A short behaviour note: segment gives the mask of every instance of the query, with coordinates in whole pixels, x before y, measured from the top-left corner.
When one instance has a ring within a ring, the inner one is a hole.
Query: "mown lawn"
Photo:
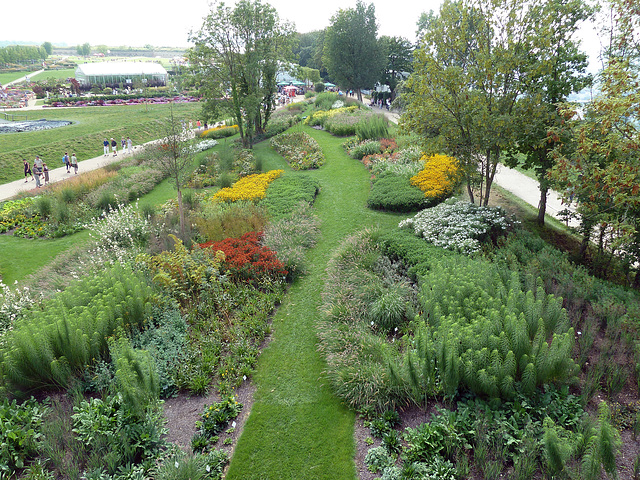
[[[326,164],[318,170],[301,173],[316,177],[322,184],[313,210],[321,219],[322,238],[308,254],[309,273],[294,283],[274,319],[272,341],[261,355],[254,379],[257,389],[251,414],[234,454],[226,479],[355,479],[356,475],[354,462],[355,448],[353,436],[354,415],[333,394],[324,373],[325,363],[317,351],[315,324],[319,319],[325,269],[334,250],[344,237],[365,227],[393,228],[404,217],[370,211],[366,207],[369,185],[369,174],[361,163],[348,157],[341,146],[344,140],[307,127],[293,127],[303,129],[316,138],[323,148],[326,158]],[[299,175],[286,167],[284,161],[271,151],[266,142],[256,147],[256,152],[265,162],[265,168],[286,168],[286,175]]]
[[[73,78],[75,77],[75,69],[71,68],[72,69],[47,70],[36,75],[30,76],[30,80],[35,81],[42,81],[51,78],[58,80],[65,80],[70,77]]]
[[[72,235],[56,239],[28,239],[6,235],[0,235],[0,277],[5,285],[13,285],[15,281],[19,282],[29,275],[35,273],[40,268],[48,264],[59,254],[70,247],[87,241],[89,237],[89,231],[83,231]]]
[[[20,112],[29,114],[29,121],[44,118],[51,120],[70,120],[72,125],[49,130],[8,134],[2,134],[0,144],[0,184],[21,178],[23,170],[22,158],[32,162],[36,154],[52,165],[59,165],[65,151],[75,151],[79,160],[96,157],[102,154],[103,150],[102,142],[104,138],[114,138],[118,141],[123,137],[130,136],[135,145],[156,139],[160,136],[158,122],[167,117],[172,107],[175,119],[185,118],[196,120],[202,106],[195,102],[189,103],[110,106],[105,107],[51,108]]]

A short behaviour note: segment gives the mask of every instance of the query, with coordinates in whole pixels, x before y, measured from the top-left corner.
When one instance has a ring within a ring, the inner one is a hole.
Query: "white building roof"
[[[78,71],[86,76],[121,75],[167,75],[167,72],[161,64],[152,62],[97,62],[78,65],[76,72]]]

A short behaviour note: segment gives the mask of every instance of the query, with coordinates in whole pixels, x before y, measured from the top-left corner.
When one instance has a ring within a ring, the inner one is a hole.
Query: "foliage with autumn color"
[[[610,268],[614,255],[627,265],[627,269],[636,271],[634,285],[640,287],[640,270],[631,267],[640,260],[640,134],[638,122],[640,115],[640,33],[640,11],[625,0],[612,0],[609,4],[612,10],[611,42],[606,52],[606,65],[600,76],[600,94],[585,106],[584,113],[580,115],[575,106],[568,104],[561,107],[564,120],[560,126],[548,132],[549,141],[557,145],[552,153],[557,163],[550,174],[568,202],[576,202],[582,240],[581,257],[586,258],[590,242],[596,243],[600,258],[606,262],[598,268],[605,270]]]

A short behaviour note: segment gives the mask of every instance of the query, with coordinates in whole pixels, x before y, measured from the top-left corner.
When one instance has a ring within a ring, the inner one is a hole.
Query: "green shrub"
[[[381,150],[380,147],[380,142],[376,140],[365,140],[358,142],[349,142],[345,144],[346,149],[348,154],[353,158],[358,160],[362,160],[366,156],[370,155],[379,154]]]
[[[48,195],[43,195],[35,198],[35,205],[38,212],[41,218],[46,219],[50,217],[53,211],[53,199]]]
[[[69,187],[65,187],[60,190],[60,197],[64,203],[74,203],[77,197],[77,193],[75,189]]]
[[[389,134],[388,127],[388,121],[384,115],[385,114],[378,114],[373,116],[367,115],[358,122],[355,133],[359,141],[372,140],[377,140],[385,138],[388,138]]]
[[[132,345],[136,348],[147,351],[153,358],[156,371],[158,375],[158,384],[161,397],[169,397],[177,392],[177,379],[178,371],[184,364],[188,341],[186,322],[176,306],[163,309],[157,308],[153,315],[153,320],[147,323],[144,330],[134,334],[132,338]]]
[[[306,175],[298,175],[294,176],[282,176],[272,182],[266,192],[265,198],[259,204],[266,209],[270,219],[274,221],[288,216],[299,208],[302,201],[310,205],[315,199],[320,187],[319,182]]]
[[[305,132],[299,132],[283,133],[276,136],[271,139],[270,144],[280,154],[284,157],[293,170],[302,170],[318,168],[324,164],[325,157],[319,145],[315,139]]]
[[[379,472],[387,467],[394,465],[394,460],[385,447],[379,446],[369,449],[365,457],[364,462],[368,470],[374,473]]]
[[[243,407],[232,395],[220,401],[205,407],[200,420],[196,422],[196,426],[200,432],[211,437],[221,432],[226,429],[230,422],[238,416]]]
[[[121,267],[113,267],[103,271],[100,276],[87,277],[72,284],[47,302],[44,310],[31,310],[7,335],[7,347],[2,356],[2,370],[6,381],[16,388],[34,390],[53,387],[67,386],[73,377],[80,374],[87,365],[107,356],[108,352],[107,340],[119,328],[135,329],[141,327],[150,316],[150,298],[154,293],[141,275]]]
[[[87,470],[112,475],[127,467],[131,468],[135,464],[143,463],[148,470],[167,445],[163,437],[167,432],[163,426],[165,421],[162,412],[161,403],[156,401],[149,404],[146,408],[143,416],[130,409],[121,395],[113,394],[104,399],[96,398],[81,401],[79,406],[74,407],[73,421],[74,431],[78,439],[84,446],[87,455],[86,462]]]
[[[319,94],[325,91],[325,86],[323,82],[318,82],[314,84],[314,89],[316,94]]]
[[[400,212],[407,212],[419,210],[425,206],[425,200],[424,193],[418,188],[411,185],[408,177],[387,173],[376,178],[373,183],[367,202],[367,206],[373,209]]]
[[[98,208],[104,212],[108,212],[116,208],[118,204],[118,202],[114,193],[107,191],[102,191],[95,205]]]
[[[2,446],[0,450],[0,477],[12,477],[16,471],[25,467],[28,461],[36,456],[42,437],[41,428],[43,424],[43,417],[48,409],[37,403],[32,397],[31,399],[19,405],[15,400],[9,401],[5,400],[0,403],[0,442]]]
[[[330,110],[335,102],[340,99],[337,93],[329,92],[323,92],[316,95],[315,99],[314,104],[317,110]]]

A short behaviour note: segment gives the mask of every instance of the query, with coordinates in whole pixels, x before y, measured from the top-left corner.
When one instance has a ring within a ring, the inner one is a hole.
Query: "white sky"
[[[191,30],[198,30],[202,24],[202,20],[210,10],[208,0],[184,0],[168,3],[157,0],[150,2],[138,0],[110,0],[97,7],[97,3],[84,0],[65,0],[61,3],[48,0],[32,0],[26,3],[11,0],[3,3],[1,9],[0,40],[15,42],[51,42],[55,45],[67,44],[73,46],[87,42],[91,45],[124,46],[140,47],[145,45],[162,46],[189,47],[188,35]],[[402,36],[414,42],[417,22],[421,13],[431,10],[438,11],[442,0],[363,0],[365,4],[374,2],[379,35]],[[278,12],[281,19],[294,23],[297,31],[304,33],[325,28],[330,24],[331,17],[341,8],[353,8],[357,0],[262,0],[271,4]],[[582,36],[584,48],[590,55],[596,55],[599,49],[595,33],[585,30]],[[232,5],[235,0],[228,0],[226,5]]]
[[[142,46],[146,45],[188,47],[188,32],[201,28],[202,20],[210,10],[208,0],[183,0],[176,2],[129,0],[111,0],[104,2],[92,2],[84,0],[65,0],[61,2],[52,2],[48,0],[31,0],[26,4],[13,0],[9,0],[0,7],[0,40],[20,42],[31,41],[41,43],[48,40],[55,45],[66,43],[73,46],[87,42],[92,45],[125,46]],[[321,30],[330,24],[330,18],[341,8],[355,7],[356,0],[262,0],[277,9],[281,19],[294,23],[297,31],[304,33],[314,30]],[[414,40],[417,20],[423,11],[438,10],[441,0],[374,0],[380,35],[401,36]],[[235,1],[229,0],[225,4],[232,5]],[[365,0],[366,5],[372,0]]]

